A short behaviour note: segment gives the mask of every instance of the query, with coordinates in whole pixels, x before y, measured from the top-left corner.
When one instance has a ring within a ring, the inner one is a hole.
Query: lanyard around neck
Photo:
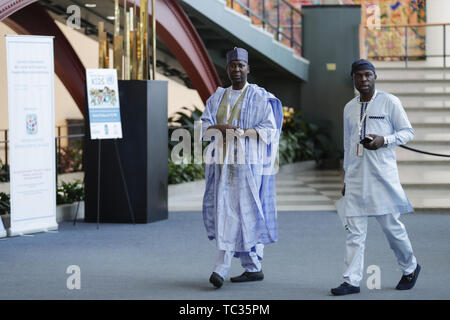
[[[370,106],[374,100],[377,94],[377,91],[375,90],[374,94],[371,99],[368,103],[365,109],[364,113],[359,122],[358,125],[359,136],[361,137],[362,130],[362,126],[367,115],[368,110]]]
[[[231,105],[231,94],[233,90],[232,91],[232,86],[231,86],[228,91],[227,104],[227,116],[226,118],[227,122],[230,116],[230,113],[232,109],[230,103]],[[241,97],[244,93],[248,85],[248,82],[246,82],[246,83],[242,89],[233,106],[233,108],[235,107]]]

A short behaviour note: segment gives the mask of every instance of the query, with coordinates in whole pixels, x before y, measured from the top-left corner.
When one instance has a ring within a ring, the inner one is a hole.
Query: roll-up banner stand
[[[6,39],[7,59],[8,101],[10,140],[10,182],[11,204],[11,220],[10,227],[7,231],[8,235],[12,236],[58,229],[56,218],[55,140],[54,97],[54,70],[53,37],[49,36],[37,36],[7,35]]]

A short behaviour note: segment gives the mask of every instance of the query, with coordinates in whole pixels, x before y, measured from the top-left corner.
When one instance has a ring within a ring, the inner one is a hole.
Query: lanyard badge
[[[356,145],[356,154],[358,157],[362,157],[364,152],[364,148],[362,144],[358,143]]]

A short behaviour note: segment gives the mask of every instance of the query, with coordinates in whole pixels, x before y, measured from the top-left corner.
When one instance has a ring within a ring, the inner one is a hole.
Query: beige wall
[[[96,68],[98,65],[98,42],[92,39],[75,30],[72,30],[62,23],[56,22],[71,44],[86,68]],[[168,80],[168,111],[169,115],[184,106],[190,106],[194,105],[202,109],[204,105],[196,90],[189,89],[185,86],[164,76],[164,75],[157,73],[156,80]],[[74,101],[55,73],[55,119],[56,125],[64,125],[66,119],[81,119],[82,116]],[[0,23],[0,129],[8,129],[7,90],[6,59],[6,52],[4,35],[9,34],[15,34],[15,32],[2,23]],[[112,56],[112,49],[109,54]],[[3,136],[0,136],[0,140],[2,140]]]

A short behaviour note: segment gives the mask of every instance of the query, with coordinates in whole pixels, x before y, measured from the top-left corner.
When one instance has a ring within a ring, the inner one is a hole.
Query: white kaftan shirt
[[[388,93],[380,91],[375,91],[374,95],[369,103],[361,103],[359,95],[346,104],[344,111],[344,159],[345,183],[344,210],[345,216],[371,216],[388,214],[405,213],[413,211],[410,203],[400,183],[396,160],[395,147],[406,143],[414,137],[414,131],[398,98]],[[362,157],[358,156],[356,151],[357,145],[362,137],[368,134],[373,134],[386,137],[388,145],[375,150],[369,150],[364,148]],[[359,124],[365,111],[367,107],[367,115],[359,131]]]

